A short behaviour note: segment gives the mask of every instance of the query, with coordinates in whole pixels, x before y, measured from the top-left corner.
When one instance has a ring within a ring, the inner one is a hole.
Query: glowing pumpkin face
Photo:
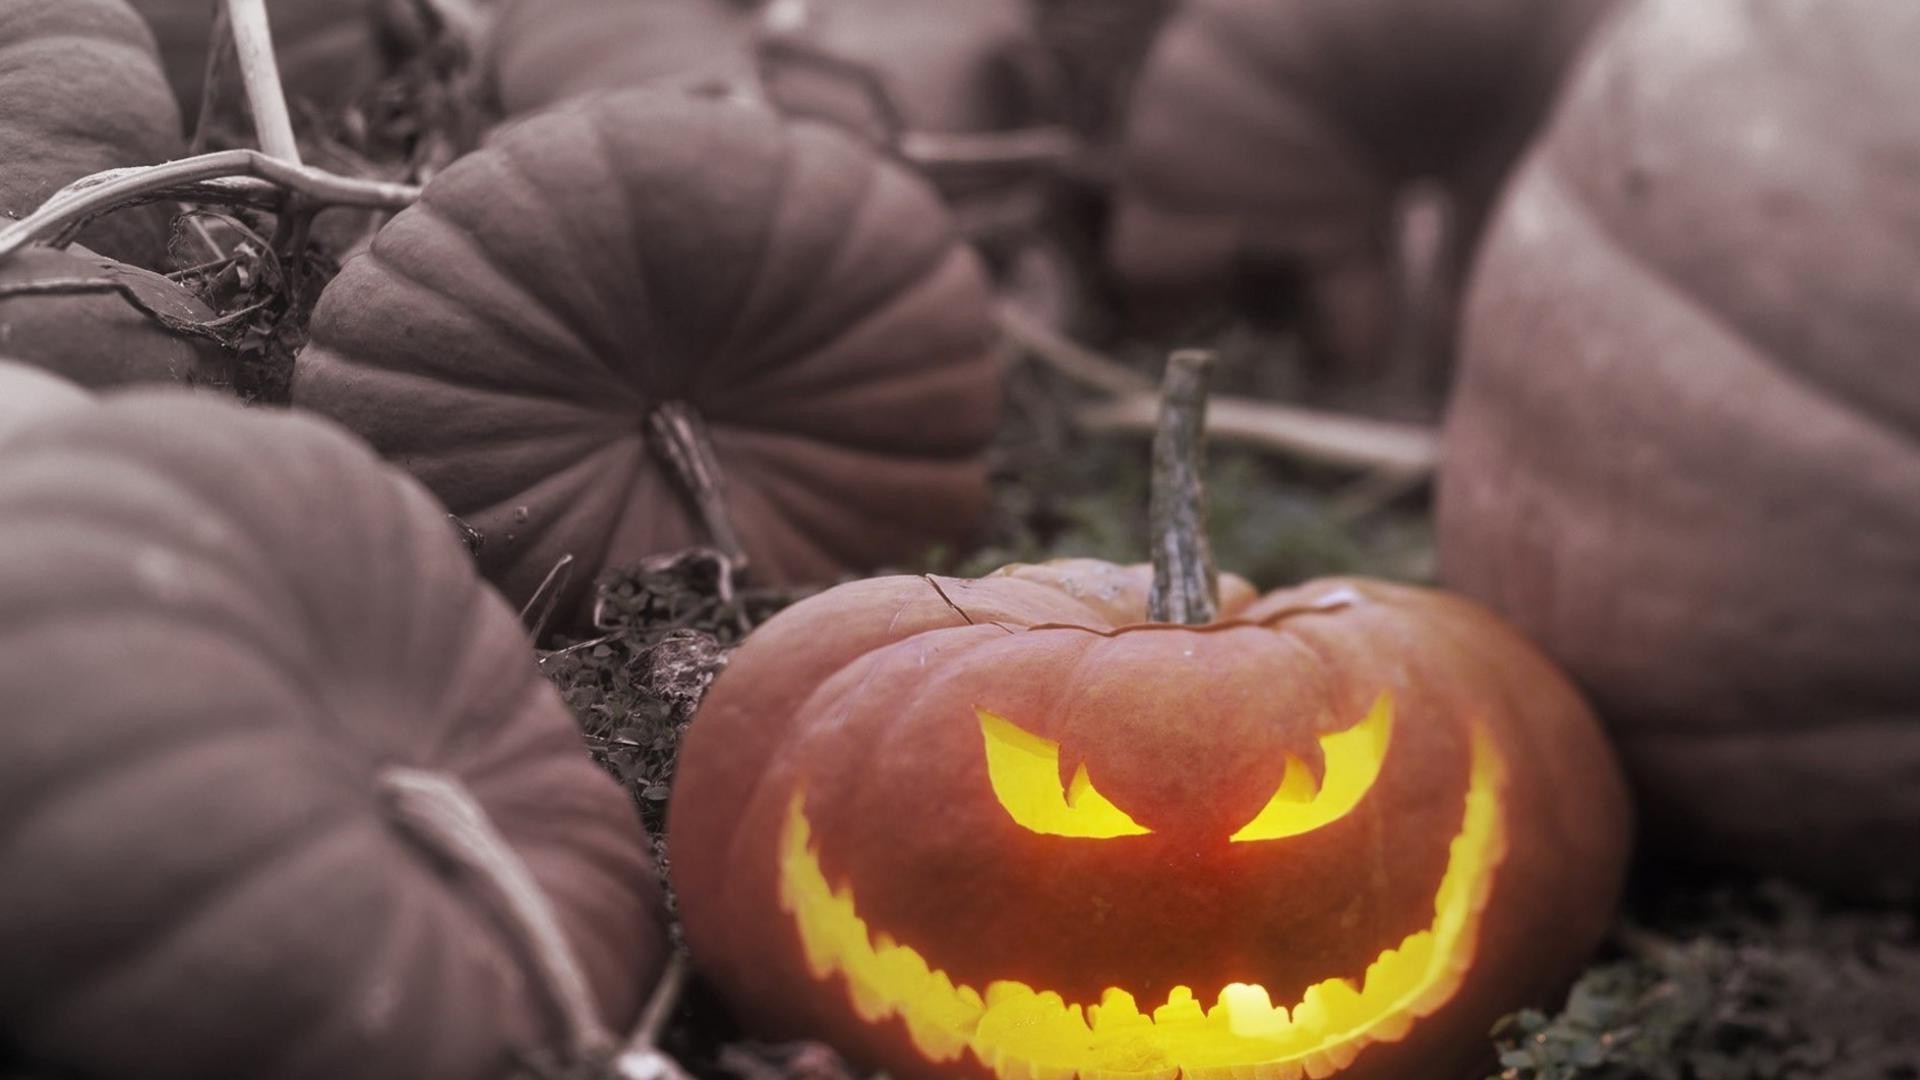
[[[1435,593],[1375,583],[1321,582],[1256,600],[1243,583],[1229,583],[1221,621],[1200,628],[1145,623],[1142,573],[1087,562],[1012,568],[982,582],[901,578],[845,585],[787,612],[751,637],[712,692],[683,749],[670,831],[675,879],[695,960],[748,1019],[775,1035],[812,1034],[899,1076],[1102,1077],[1395,1075],[1470,1063],[1499,1013],[1554,988],[1605,928],[1624,856],[1625,803],[1610,755],[1579,698],[1532,649],[1479,608]]]

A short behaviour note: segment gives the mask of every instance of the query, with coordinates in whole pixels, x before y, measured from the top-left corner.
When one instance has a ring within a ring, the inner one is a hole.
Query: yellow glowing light
[[[1149,833],[1095,789],[1083,763],[1063,790],[1060,778],[1060,744],[1031,734],[991,711],[976,709],[983,737],[990,782],[995,795],[1016,823],[1038,834],[1100,839]]]
[[[1394,716],[1391,696],[1383,691],[1359,725],[1318,738],[1323,755],[1323,779],[1317,789],[1305,763],[1288,754],[1281,784],[1272,799],[1253,819],[1230,837],[1233,842],[1271,840],[1308,833],[1346,816],[1363,799],[1378,777],[1391,737]]]
[[[1312,985],[1290,1006],[1274,1004],[1261,986],[1237,983],[1221,988],[1212,1007],[1204,1008],[1188,987],[1175,987],[1164,1004],[1143,1013],[1129,992],[1109,987],[1097,1003],[1066,1003],[1058,993],[1007,980],[991,982],[983,992],[955,982],[885,933],[870,934],[848,886],[830,887],[817,857],[801,792],[790,803],[780,844],[780,903],[794,920],[811,973],[820,980],[843,976],[852,1008],[867,1023],[901,1018],[915,1046],[931,1063],[947,1063],[971,1053],[1002,1080],[1217,1080],[1292,1080],[1327,1077],[1347,1067],[1367,1045],[1402,1039],[1416,1021],[1452,998],[1473,960],[1481,919],[1507,845],[1502,800],[1507,765],[1485,731],[1476,726],[1472,739],[1471,772],[1461,827],[1450,844],[1448,864],[1435,895],[1433,922],[1381,953],[1357,983],[1337,976]]]

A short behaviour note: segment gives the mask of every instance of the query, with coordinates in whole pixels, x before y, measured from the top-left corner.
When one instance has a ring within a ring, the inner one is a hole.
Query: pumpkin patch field
[[[1920,1080],[1920,5],[1869,0],[0,0],[0,1080]]]

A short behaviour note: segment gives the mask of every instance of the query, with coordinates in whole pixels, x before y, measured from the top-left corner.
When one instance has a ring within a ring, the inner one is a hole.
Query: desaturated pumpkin
[[[1243,581],[1226,580],[1219,620],[1199,627],[1145,622],[1148,571],[1089,561],[1012,567],[980,580],[896,576],[845,584],[789,609],[752,634],[714,685],[686,736],[668,818],[673,881],[695,963],[745,1019],[770,1036],[818,1036],[899,1077],[1450,1077],[1477,1061],[1494,1018],[1568,979],[1609,922],[1624,864],[1628,806],[1609,750],[1581,699],[1545,658],[1482,607],[1446,594],[1371,581],[1326,579],[1258,598]]]
[[[329,423],[184,394],[140,392],[36,418],[6,436],[0,462],[0,781],[0,1037],[13,1065],[58,1076],[212,1077],[501,1078],[517,1075],[518,1057],[560,1040],[516,934],[480,886],[407,828],[395,811],[396,777],[429,774],[464,785],[545,895],[609,1026],[632,1020],[665,950],[646,842],[628,798],[589,762],[570,714],[537,669],[515,614],[478,579],[442,512],[426,493]]]
[[[1553,128],[1522,171],[1493,228],[1469,300],[1439,492],[1439,535],[1444,578],[1508,614],[1590,688],[1644,794],[1650,840],[1694,860],[1731,861],[1857,887],[1920,875],[1920,669],[1920,292],[1920,20],[1920,8],[1858,0],[1812,5],[1704,1],[1646,5],[1597,46]]]
[[[122,0],[0,0],[0,219],[24,217],[69,182],[105,169],[154,163],[182,155],[180,120],[156,60],[152,35]],[[158,207],[121,211],[93,223],[81,234],[82,241],[110,256],[150,268],[164,266],[169,215]]]
[[[54,411],[86,405],[88,395],[71,382],[0,355],[0,438],[39,417]]]
[[[184,331],[185,324],[206,324],[216,317],[201,301],[166,277],[80,249],[63,250],[33,246],[0,261],[0,353],[47,370],[87,387],[100,388],[131,383],[164,382],[216,387],[233,385],[233,358],[213,340]]]
[[[267,0],[267,10],[283,85],[290,102],[324,108],[344,104],[372,86],[386,69],[378,0]],[[187,123],[195,123],[202,103],[217,0],[129,0],[152,27],[168,79]],[[246,115],[236,59],[228,52],[218,93],[226,111],[244,125]]]
[[[1358,365],[1376,363],[1388,347],[1401,300],[1395,265],[1398,201],[1413,182],[1443,183],[1454,201],[1455,259],[1463,265],[1499,185],[1553,100],[1565,65],[1612,0],[1190,0],[1160,36],[1137,87],[1124,154],[1124,194],[1113,250],[1118,267],[1144,290],[1216,289],[1230,276],[1236,259],[1283,264],[1301,280],[1306,330],[1324,353]]]
[[[648,86],[698,89],[751,86],[755,80],[751,14],[745,5],[726,0],[506,0],[493,23],[482,58],[483,80],[496,108],[509,117],[530,113],[584,93]]]
[[[647,435],[651,419],[667,406],[702,417],[722,474],[726,505],[760,582],[817,582],[963,538],[986,507],[984,448],[995,426],[1000,391],[988,292],[976,258],[958,242],[936,196],[919,180],[826,125],[784,122],[758,107],[640,90],[590,98],[523,121],[439,175],[324,291],[293,377],[294,404],[335,417],[413,473],[485,537],[481,565],[513,602],[525,602],[566,554],[577,560],[559,611],[583,621],[599,568],[710,541]]]
[[[814,55],[814,62],[772,55],[766,65],[769,95],[787,112],[830,120],[879,140],[899,133],[888,129],[889,119],[908,131],[939,133],[983,133],[1026,127],[1051,120],[1056,91],[1029,0],[980,0],[962,5],[935,0],[805,0],[792,6],[799,14],[797,24],[782,33]],[[876,110],[875,92],[884,97],[895,114],[889,118]]]

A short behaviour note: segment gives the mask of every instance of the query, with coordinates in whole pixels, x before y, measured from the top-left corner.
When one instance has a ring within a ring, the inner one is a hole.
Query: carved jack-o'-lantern
[[[1194,626],[1148,621],[1144,572],[1086,561],[1010,568],[980,581],[902,576],[847,584],[792,607],[749,637],[705,702],[684,746],[669,826],[674,875],[694,959],[747,1020],[773,1035],[809,1033],[902,1077],[1448,1077],[1486,1053],[1485,1030],[1504,1011],[1554,991],[1607,925],[1624,859],[1627,807],[1611,755],[1580,697],[1537,651],[1478,605],[1436,592],[1363,580],[1324,580],[1261,597],[1229,578],[1217,620]]]

